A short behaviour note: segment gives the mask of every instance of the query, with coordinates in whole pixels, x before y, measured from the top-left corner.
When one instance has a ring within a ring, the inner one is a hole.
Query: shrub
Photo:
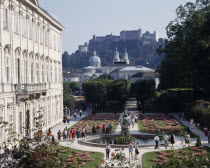
[[[131,136],[123,136],[115,137],[114,140],[115,144],[129,144],[130,142],[134,142],[135,140],[135,138],[134,137],[130,135]]]

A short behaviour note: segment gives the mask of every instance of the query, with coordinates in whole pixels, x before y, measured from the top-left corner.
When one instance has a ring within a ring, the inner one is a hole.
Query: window
[[[46,66],[46,78],[48,83],[49,81],[49,68],[48,70],[49,66],[47,64]]]
[[[57,82],[57,67],[55,67],[55,82]]]
[[[60,41],[58,36],[57,40],[58,46],[58,51],[60,51]]]
[[[33,37],[33,28],[32,21],[29,21],[29,37],[32,41]]]
[[[9,55],[6,55],[6,82],[10,82],[10,59]]]
[[[20,134],[24,133],[22,132],[23,128],[22,123],[22,112],[20,112],[19,115],[19,126]]]
[[[39,82],[39,63],[36,63],[36,70],[37,82]]]
[[[42,27],[40,30],[40,43],[43,44],[44,40],[44,29]]]
[[[15,14],[15,33],[19,34],[19,15],[17,14]]]
[[[7,8],[4,8],[3,15],[3,28],[5,29],[9,29],[9,13],[7,12],[9,12]]]
[[[35,32],[35,42],[38,42],[39,35],[38,26],[36,24],[34,28],[35,30],[34,34]]]
[[[23,37],[27,37],[27,27],[26,29],[27,25],[26,18],[23,18],[22,21],[22,33]]]
[[[42,64],[42,82],[45,82],[45,78],[44,80],[45,77],[44,72],[44,64]]]
[[[9,116],[9,123],[13,123],[13,115],[11,113]]]
[[[61,75],[61,68],[59,68],[59,82],[63,81],[62,80]]]
[[[19,83],[20,83],[20,59],[16,59],[15,63],[16,77],[16,82]]]
[[[52,49],[52,38],[50,33],[49,32],[49,37],[50,49]]]
[[[53,69],[51,64],[51,82],[53,82]]]
[[[28,64],[27,60],[24,60],[24,68],[25,76],[24,74],[25,83],[27,83],[27,79],[28,75],[27,76],[28,70]]]
[[[56,36],[54,34],[54,50],[56,50]]]
[[[45,31],[45,46],[48,47],[48,33],[49,32]]]
[[[0,142],[3,142],[4,138],[3,137],[3,127],[0,126],[0,136],[1,134],[0,138]],[[0,124],[4,123],[3,122],[3,109],[0,109]]]
[[[33,79],[34,79],[33,75],[34,77],[34,71],[33,73],[34,67],[34,65],[32,61],[31,64],[31,83],[35,82],[34,81]]]

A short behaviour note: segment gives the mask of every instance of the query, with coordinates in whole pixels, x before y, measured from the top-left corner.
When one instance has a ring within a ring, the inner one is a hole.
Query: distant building
[[[63,78],[64,82],[79,82],[79,77],[76,76],[69,72],[65,73],[63,73]]]
[[[87,41],[84,45],[80,45],[78,48],[79,53],[87,53],[88,51],[88,45]]]
[[[142,31],[140,28],[139,30],[135,30],[127,31],[129,30],[125,31],[125,30],[120,32],[120,39],[124,41],[131,40],[141,40]]]
[[[153,34],[152,34],[148,31],[145,32],[147,33],[142,34],[142,44],[145,45],[150,44],[152,42],[158,42],[158,32],[156,31],[155,30]]]
[[[93,53],[93,57],[92,55],[89,60],[89,65],[94,67],[97,68],[101,68],[101,60],[97,55],[95,50]]]
[[[134,83],[138,80],[145,79],[151,79],[155,80],[156,87],[157,89],[160,82],[159,79],[159,73],[157,72],[140,72],[138,73],[137,73],[129,77],[129,80],[133,83]]]

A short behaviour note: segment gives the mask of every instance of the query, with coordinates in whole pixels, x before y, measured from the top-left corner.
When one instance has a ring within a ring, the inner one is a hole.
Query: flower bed
[[[87,133],[91,133],[92,131],[92,127],[96,127],[99,126],[101,131],[101,128],[102,130],[103,125],[111,124],[112,126],[112,132],[114,132],[115,131],[118,124],[119,116],[118,114],[93,114],[89,115],[82,120],[78,122],[70,128],[73,129],[80,129],[85,126],[86,126],[87,132]]]
[[[200,158],[205,158],[209,157],[210,153],[210,150],[206,148],[191,147],[189,148],[182,149],[178,150],[162,151],[161,151],[145,153],[142,158],[143,167],[146,168],[147,168],[151,167],[156,164],[161,164],[168,161],[173,158],[174,159],[178,159],[180,163],[181,162],[184,161],[189,158],[191,157]]]
[[[161,114],[141,114],[140,116],[139,125],[140,131],[152,133],[164,132],[163,133],[171,134],[171,133],[175,134],[186,128],[179,122],[177,120],[170,116],[168,116]]]

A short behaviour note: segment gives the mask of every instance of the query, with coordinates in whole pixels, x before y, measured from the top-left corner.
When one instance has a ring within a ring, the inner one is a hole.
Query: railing
[[[45,91],[47,90],[47,86],[44,82],[44,84],[18,84],[15,86],[16,90],[16,92],[20,93],[29,92],[36,92]]]

